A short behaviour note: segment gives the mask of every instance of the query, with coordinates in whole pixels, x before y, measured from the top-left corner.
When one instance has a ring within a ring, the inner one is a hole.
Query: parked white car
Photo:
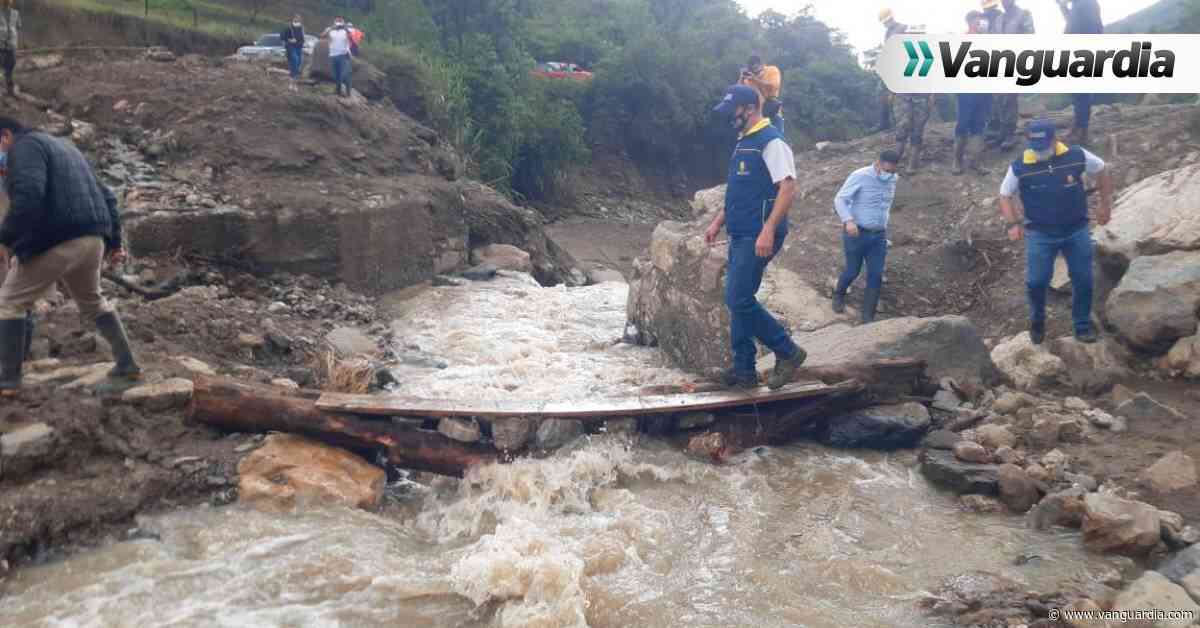
[[[263,34],[253,45],[240,47],[237,52],[238,56],[254,59],[271,58],[285,59],[286,55],[284,44],[282,39],[278,33]],[[305,40],[304,51],[305,55],[311,55],[315,49],[318,40],[316,36],[305,34]]]

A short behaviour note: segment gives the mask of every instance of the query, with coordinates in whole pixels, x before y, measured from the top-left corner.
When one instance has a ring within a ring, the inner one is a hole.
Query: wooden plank
[[[444,417],[464,417],[469,416],[493,418],[523,417],[575,419],[592,419],[617,416],[638,416],[722,409],[863,391],[862,383],[851,380],[831,385],[818,383],[794,384],[772,391],[764,387],[745,391],[727,390],[669,395],[652,395],[623,398],[604,398],[573,402],[535,402],[472,400],[438,400],[396,395],[359,395],[328,393],[322,395],[315,405],[322,410],[367,415]]]

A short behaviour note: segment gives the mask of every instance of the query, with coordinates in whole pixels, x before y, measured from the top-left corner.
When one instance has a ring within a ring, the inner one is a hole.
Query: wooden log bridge
[[[720,419],[711,429],[728,432],[728,442],[741,447],[780,442],[797,433],[797,425],[856,406],[860,407],[919,393],[924,383],[924,362],[908,360],[889,360],[877,362],[802,369],[797,382],[774,391],[763,388],[748,390],[721,390],[691,386],[649,388],[636,396],[568,401],[524,402],[509,400],[433,400],[401,395],[359,395],[305,392],[241,383],[227,378],[197,376],[188,415],[191,420],[225,430],[239,432],[289,431],[375,458],[382,457],[395,466],[460,477],[469,466],[510,459],[515,452],[500,451],[490,443],[464,443],[391,417],[439,419],[457,417],[482,419],[485,423],[517,419],[539,422],[549,419],[570,419],[595,426],[611,419],[638,417],[648,420],[699,411],[717,413]],[[745,415],[757,418],[755,429],[742,425]]]

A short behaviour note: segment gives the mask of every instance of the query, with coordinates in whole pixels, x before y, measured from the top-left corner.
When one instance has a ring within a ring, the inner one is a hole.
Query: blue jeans
[[[300,78],[303,61],[303,48],[287,48],[287,57],[290,75],[293,80],[297,80]]]
[[[1078,333],[1085,333],[1091,330],[1090,318],[1093,292],[1093,245],[1088,226],[1084,226],[1072,233],[1060,236],[1034,230],[1027,230],[1025,235],[1027,265],[1026,270],[1028,298],[1031,322],[1044,325],[1047,293],[1054,271],[1054,264],[1058,254],[1062,253],[1067,263],[1073,296],[1072,315],[1074,330]]]
[[[992,94],[958,94],[957,99],[957,120],[954,134],[959,137],[965,137],[973,135],[983,135],[992,109]]]
[[[342,86],[346,87],[347,93],[351,89],[352,69],[351,57],[348,53],[347,55],[339,55],[331,57],[332,70],[335,84],[339,90]]]
[[[757,256],[755,250],[756,236],[731,236],[729,242],[725,297],[731,320],[731,345],[735,372],[747,375],[756,374],[756,348],[754,342],[755,338],[775,353],[777,358],[790,359],[797,355],[798,349],[787,331],[757,300],[755,296],[761,284],[765,269],[774,256],[763,258]],[[788,231],[784,229],[777,232],[775,243],[775,255],[779,252]]]
[[[1072,98],[1073,102],[1074,116],[1074,126],[1083,129],[1089,128],[1092,103],[1092,94],[1075,94]]]
[[[858,277],[865,261],[867,269],[867,289],[877,295],[881,289],[883,274],[887,252],[887,237],[885,231],[871,232],[860,230],[859,236],[853,237],[843,231],[842,238],[846,263],[846,267],[839,279],[836,288],[837,294],[844,295],[849,286]]]

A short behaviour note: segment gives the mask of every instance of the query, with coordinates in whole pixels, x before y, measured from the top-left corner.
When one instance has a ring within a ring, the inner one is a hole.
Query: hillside
[[[1115,33],[1194,32],[1199,25],[1195,17],[1200,15],[1200,3],[1195,0],[1161,0],[1156,3],[1123,19],[1106,26],[1106,32]]]

